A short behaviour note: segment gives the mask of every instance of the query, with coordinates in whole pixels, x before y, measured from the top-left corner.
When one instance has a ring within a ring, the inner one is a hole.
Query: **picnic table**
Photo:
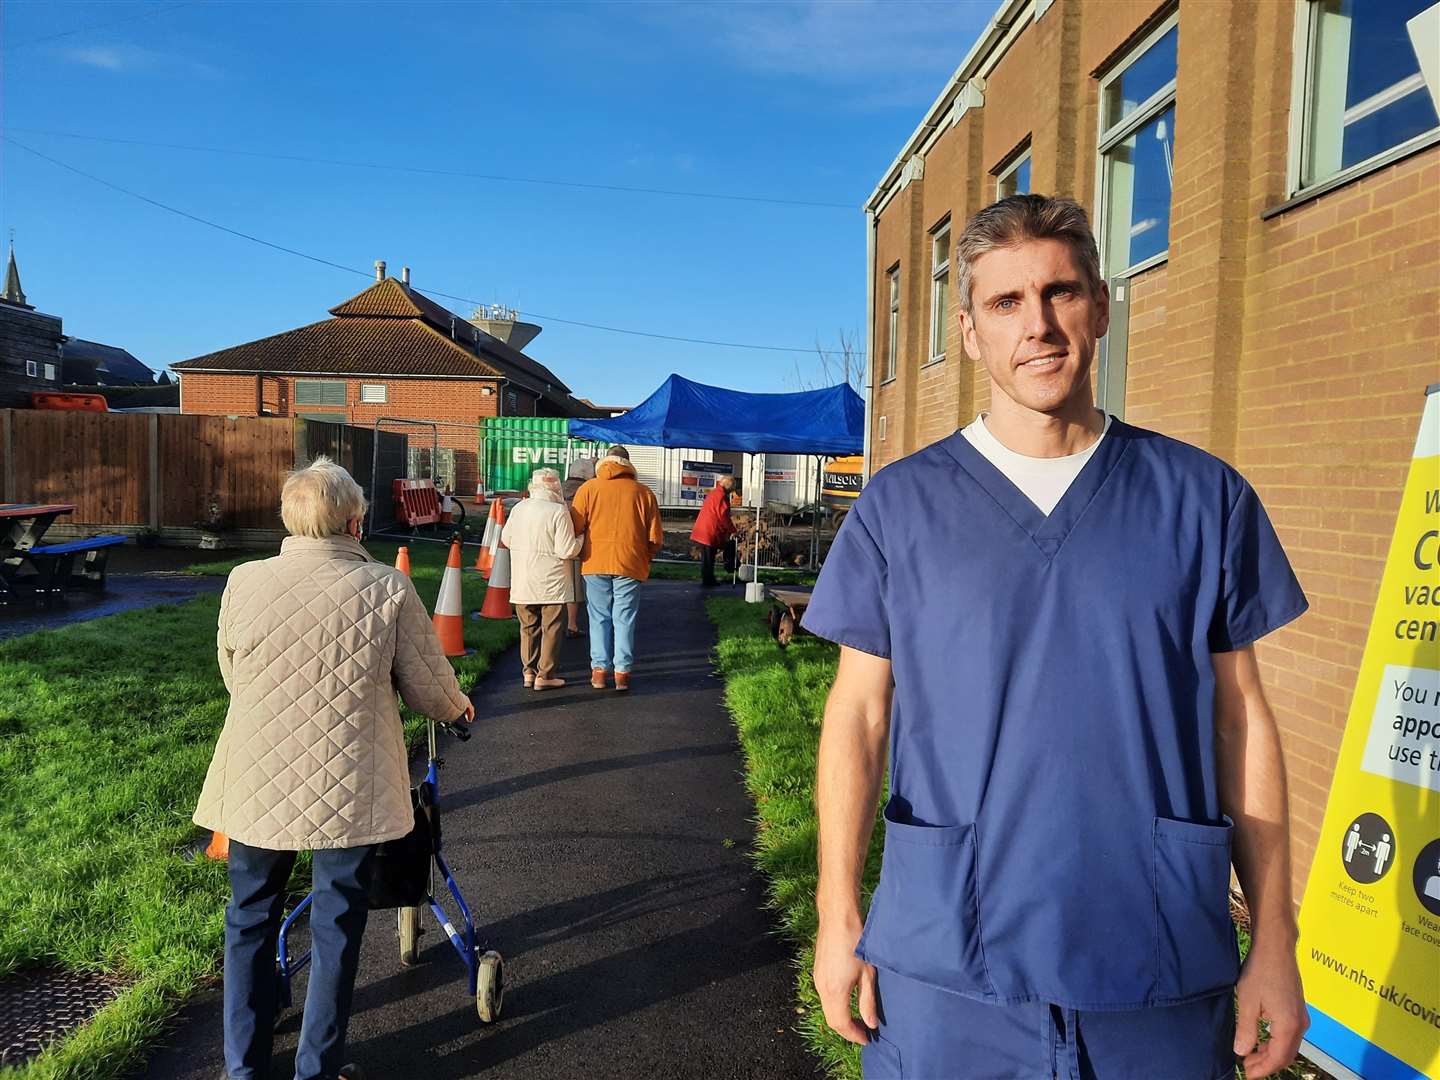
[[[125,542],[125,536],[105,535],[48,545],[42,543],[45,533],[59,516],[74,512],[76,505],[61,503],[0,503],[0,608],[27,596],[44,605],[74,585],[103,591],[109,548]]]

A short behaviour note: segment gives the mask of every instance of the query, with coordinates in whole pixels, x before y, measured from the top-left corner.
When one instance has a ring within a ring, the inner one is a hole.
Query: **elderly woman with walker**
[[[268,1076],[279,991],[275,960],[287,883],[299,850],[313,852],[312,965],[295,1063],[295,1080],[357,1080],[360,1070],[343,1060],[376,846],[408,835],[416,825],[396,689],[409,707],[440,723],[475,716],[439,644],[429,616],[409,577],[372,559],[359,540],[366,500],[349,472],[323,457],[289,476],[282,490],[281,517],[289,534],[277,557],[245,563],[232,571],[222,597],[217,638],[220,671],[232,699],[193,820],[230,838],[228,867],[232,897],[225,914],[224,1005],[224,1074],[232,1080],[253,1080]]]

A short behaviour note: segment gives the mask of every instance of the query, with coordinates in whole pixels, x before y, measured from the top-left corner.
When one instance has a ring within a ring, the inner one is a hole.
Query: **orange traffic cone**
[[[228,861],[229,841],[227,835],[219,831],[215,831],[208,846],[204,850],[205,857],[220,861]]]
[[[407,577],[411,576],[411,566],[408,546],[401,545],[398,549],[395,568],[403,572]]]
[[[514,618],[514,613],[510,600],[511,570],[511,559],[509,550],[502,543],[494,553],[494,563],[491,570],[480,616],[484,618],[504,620]]]
[[[505,523],[505,514],[503,500],[497,498],[493,500],[482,539],[480,551],[474,568],[488,579],[494,560],[494,552],[499,542],[500,533]]]
[[[461,610],[461,571],[460,542],[457,536],[452,542],[433,617],[433,623],[445,656],[460,656],[468,654],[463,639],[463,622]]]

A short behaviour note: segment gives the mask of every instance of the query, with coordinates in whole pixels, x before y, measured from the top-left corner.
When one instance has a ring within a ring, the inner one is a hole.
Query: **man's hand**
[[[857,918],[840,927],[821,925],[816,942],[813,978],[828,1026],[849,1041],[861,1045],[870,1042],[869,1030],[879,1027],[875,968],[856,957],[853,952],[863,928]],[[859,1008],[863,1024],[854,1018],[851,1007],[851,994],[859,986]]]
[[[1242,1056],[1247,1078],[1258,1080],[1271,1076],[1294,1062],[1302,1038],[1309,1025],[1300,977],[1293,950],[1282,947],[1267,948],[1262,944],[1255,944],[1248,955],[1236,988],[1238,1015],[1234,1049],[1237,1056]],[[1263,1019],[1269,1022],[1269,1041],[1259,1041],[1259,1022]]]
[[[467,698],[466,706],[464,716],[464,721],[468,724],[473,723],[476,713],[474,702]]]

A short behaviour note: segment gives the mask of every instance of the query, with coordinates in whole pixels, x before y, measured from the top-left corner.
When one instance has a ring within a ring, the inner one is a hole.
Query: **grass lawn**
[[[0,974],[44,963],[117,973],[133,981],[89,1023],[23,1066],[0,1071],[5,1080],[112,1077],[135,1064],[144,1047],[202,981],[219,974],[227,885],[224,864],[187,860],[180,852],[198,833],[189,820],[228,704],[214,652],[218,595],[181,604],[135,611],[0,642],[0,912]],[[465,620],[465,640],[477,653],[454,661],[462,688],[469,689],[519,633],[514,621]],[[447,549],[437,544],[412,544],[413,577],[428,608],[434,604]],[[479,607],[485,584],[477,574],[464,575],[465,609]],[[395,544],[372,544],[376,557],[393,563]],[[413,739],[424,725],[412,715],[406,727]]]
[[[717,663],[725,679],[726,702],[736,725],[746,764],[746,784],[757,806],[757,839],[753,859],[768,879],[769,898],[784,931],[797,944],[796,987],[799,1029],[829,1075],[843,1080],[860,1080],[859,1049],[827,1028],[810,978],[817,921],[815,904],[817,832],[813,801],[816,758],[823,705],[838,664],[838,647],[810,635],[798,635],[787,649],[777,648],[764,621],[766,607],[728,596],[709,599],[707,609],[718,630]],[[861,886],[866,906],[878,880],[883,833],[878,814]],[[1329,1080],[1327,1075],[1309,1064],[1300,1064],[1283,1074],[1289,1080]],[[1242,932],[1242,945],[1248,945],[1248,936]]]

